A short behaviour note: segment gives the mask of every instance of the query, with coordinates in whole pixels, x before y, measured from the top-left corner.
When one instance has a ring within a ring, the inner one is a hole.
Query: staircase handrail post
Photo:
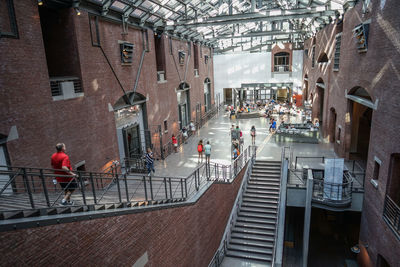
[[[40,169],[40,176],[44,192],[46,200],[46,203],[49,208],[50,206],[50,202],[47,188],[46,183],[44,176],[43,169]]]
[[[94,204],[97,204],[96,191],[96,189],[94,183],[93,176],[92,172],[90,172],[89,177],[92,188],[92,192],[94,200]]]
[[[23,175],[23,179],[26,189],[28,192],[30,203],[32,208],[33,208],[34,210],[35,206],[31,190],[28,179],[27,175],[26,168],[24,168],[22,169]]]

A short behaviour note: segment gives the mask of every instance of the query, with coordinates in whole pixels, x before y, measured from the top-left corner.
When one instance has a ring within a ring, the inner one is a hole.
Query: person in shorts
[[[210,142],[208,140],[207,143],[204,147],[204,150],[206,159],[206,163],[209,164],[210,164],[211,148]]]
[[[70,199],[72,194],[78,186],[76,179],[77,175],[71,171],[71,165],[69,157],[65,152],[66,148],[65,144],[59,142],[56,146],[56,150],[57,152],[52,155],[51,160],[51,165],[54,170],[54,174],[63,175],[69,175],[72,177],[56,177],[57,182],[58,182],[64,191],[64,197],[61,202],[61,205],[65,206],[74,204]]]
[[[177,153],[178,151],[178,143],[177,139],[173,133],[172,138],[172,143],[174,148],[174,152]]]

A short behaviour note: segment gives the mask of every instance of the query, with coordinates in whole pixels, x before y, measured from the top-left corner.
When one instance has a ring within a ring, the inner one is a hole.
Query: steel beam
[[[286,31],[288,32],[280,31],[261,31],[259,32],[251,32],[246,34],[238,35],[220,35],[214,38],[209,39],[209,40],[214,41],[220,39],[243,38],[257,37],[274,36],[284,35],[295,34],[304,34],[307,32],[303,31]]]
[[[232,15],[232,17],[237,17],[241,16],[246,18],[230,18],[229,16],[223,19],[217,20],[216,21],[216,17],[207,19],[207,21],[201,22],[197,22],[187,23],[182,21],[178,22],[173,26],[168,26],[165,28],[172,28],[178,25],[184,25],[188,27],[194,27],[192,28],[202,27],[233,24],[240,23],[245,23],[263,21],[276,21],[294,19],[309,17],[335,16],[335,11],[323,11],[319,12],[312,12],[288,14],[288,12],[283,12],[284,14],[277,15],[261,16],[257,15],[252,17],[248,17],[248,14]]]

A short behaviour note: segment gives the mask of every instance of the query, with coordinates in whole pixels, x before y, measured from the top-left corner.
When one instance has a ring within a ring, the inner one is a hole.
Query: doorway
[[[134,158],[141,157],[142,153],[141,142],[140,133],[140,129],[138,124],[136,124],[123,129],[122,130],[124,139],[124,143],[125,155],[128,155],[129,158]]]
[[[329,127],[328,132],[329,136],[329,140],[332,144],[333,143],[336,141],[335,131],[336,127],[336,122],[337,116],[336,112],[334,108],[331,108],[330,111]]]

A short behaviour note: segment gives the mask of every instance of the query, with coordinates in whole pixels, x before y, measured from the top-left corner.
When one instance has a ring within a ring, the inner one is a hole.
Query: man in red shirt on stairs
[[[51,164],[55,174],[64,175],[70,175],[73,177],[56,177],[57,182],[58,182],[64,191],[64,197],[61,202],[61,205],[65,206],[69,205],[73,205],[70,199],[71,195],[78,186],[78,185],[75,179],[77,175],[71,171],[71,164],[68,156],[65,152],[66,148],[65,144],[61,143],[57,143],[56,148],[57,152],[52,155],[51,160]]]

